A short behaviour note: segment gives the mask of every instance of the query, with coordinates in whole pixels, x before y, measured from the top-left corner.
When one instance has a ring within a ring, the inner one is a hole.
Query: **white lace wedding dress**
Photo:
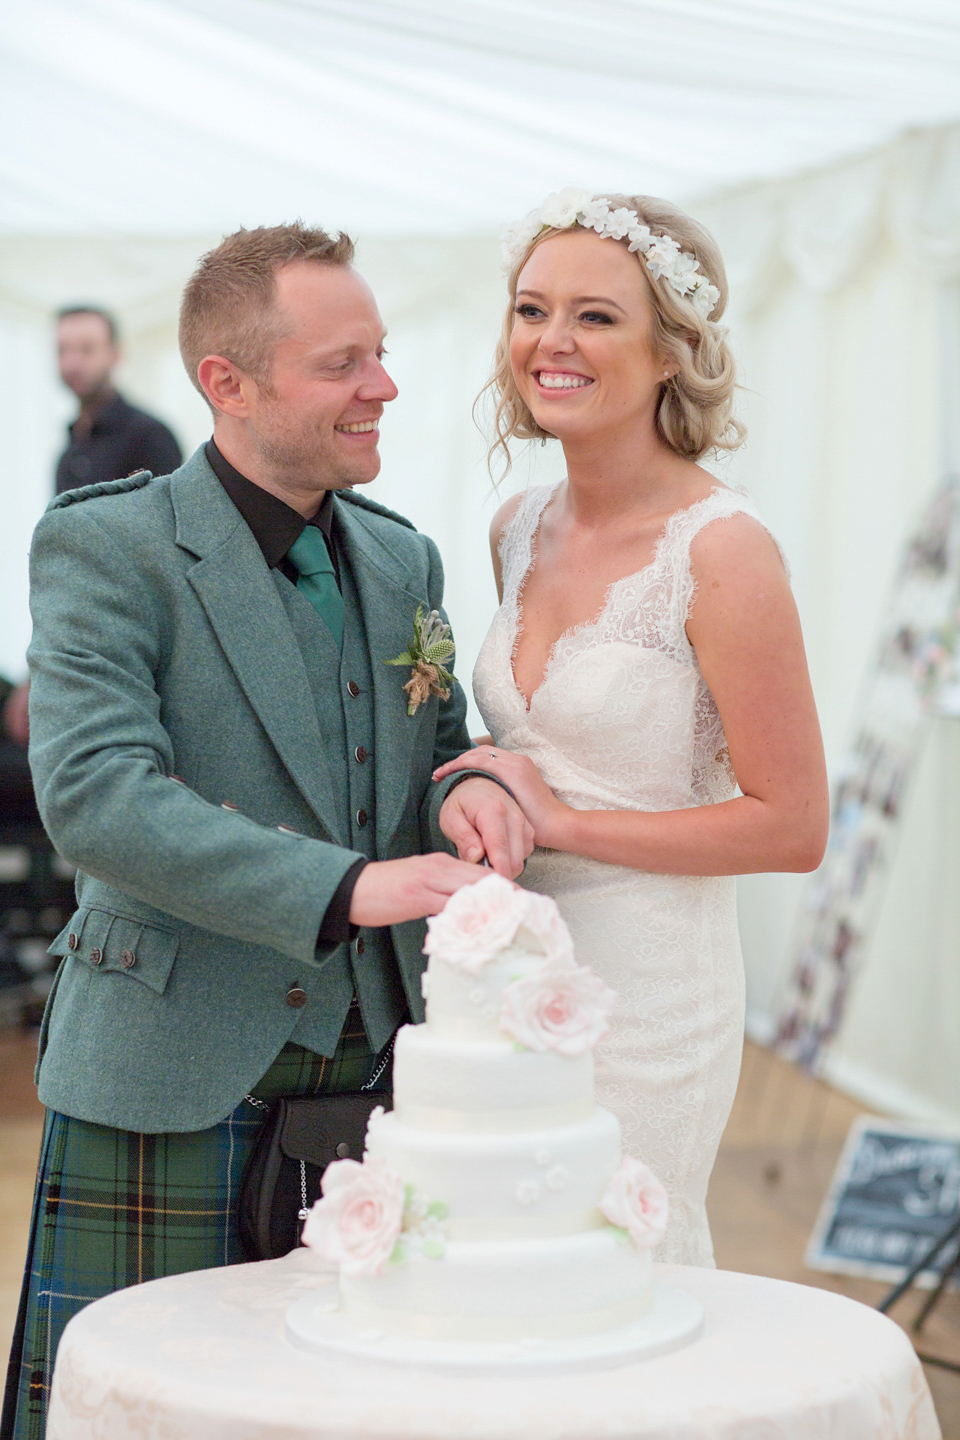
[[[561,800],[575,808],[661,811],[716,803],[736,794],[721,722],[684,629],[695,590],[690,568],[690,542],[706,524],[742,511],[759,518],[748,497],[719,485],[707,498],[669,518],[649,566],[610,585],[599,617],[559,638],[529,709],[515,683],[512,664],[521,622],[521,592],[532,563],[538,522],[554,489],[542,486],[527,493],[502,536],[503,600],[479,654],[473,680],[477,704],[497,745],[529,756]],[[733,878],[674,876],[639,871],[564,852],[536,849],[519,883],[554,897],[573,934],[578,960],[596,970],[619,995],[610,1034],[597,1050],[597,1098],[621,1118],[626,1150],[646,1161],[665,1184],[671,1201],[671,1222],[657,1259],[700,1265],[714,1264],[705,1204],[707,1184],[737,1084],[743,1037],[744,987]]]

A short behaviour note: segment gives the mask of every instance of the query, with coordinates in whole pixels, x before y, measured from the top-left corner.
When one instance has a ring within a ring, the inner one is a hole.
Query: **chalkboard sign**
[[[928,1250],[933,1240],[960,1216],[960,1134],[902,1122],[863,1117],[853,1124],[806,1251],[805,1264],[814,1269],[895,1281]],[[918,1283],[930,1285],[939,1277],[927,1271]]]

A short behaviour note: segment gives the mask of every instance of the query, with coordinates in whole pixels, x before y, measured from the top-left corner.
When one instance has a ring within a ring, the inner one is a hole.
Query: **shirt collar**
[[[316,514],[308,521],[289,505],[244,476],[225,458],[211,438],[204,447],[207,460],[231,500],[246,522],[259,546],[268,565],[272,568],[278,565],[309,523],[320,529],[329,544],[331,538],[333,511],[333,490],[326,491]]]

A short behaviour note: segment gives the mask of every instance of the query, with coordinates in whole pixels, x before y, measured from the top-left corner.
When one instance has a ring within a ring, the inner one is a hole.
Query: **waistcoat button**
[[[233,812],[239,812],[240,806],[233,802],[221,802],[221,808]]]
[[[366,826],[368,819],[368,815],[365,809],[361,809],[357,811],[356,819],[357,825],[361,828]]]
[[[180,776],[176,774],[171,773],[168,777],[170,780],[182,785],[186,784],[185,780]]]
[[[294,827],[285,823],[279,823],[276,828],[281,831],[294,834],[298,833]]]
[[[306,1005],[308,998],[306,993],[300,986],[293,986],[287,993],[285,998],[287,1005],[293,1008],[301,1008]]]
[[[365,942],[362,936],[358,936],[355,943],[356,953],[359,955],[363,955],[365,948]]]
[[[359,685],[353,680],[349,680],[346,687],[349,695],[353,698],[355,698],[359,695],[360,691]]]
[[[350,1152],[350,1145],[346,1142],[340,1142],[336,1147],[336,1152],[337,1157],[342,1159],[348,1157]]]
[[[121,955],[121,963],[126,968],[132,968],[136,962],[136,957],[135,952],[128,950],[124,950]]]
[[[362,764],[368,759],[368,753],[366,749],[363,745],[358,745],[355,750],[355,757],[357,761]]]
[[[102,962],[103,956],[102,948],[96,947],[90,951],[90,960],[93,965],[98,965]]]

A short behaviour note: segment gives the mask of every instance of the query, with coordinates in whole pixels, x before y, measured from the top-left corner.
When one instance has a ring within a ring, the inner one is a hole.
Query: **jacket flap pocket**
[[[50,953],[71,956],[98,972],[124,972],[161,995],[166,988],[178,948],[179,938],[176,933],[101,909],[81,908],[50,947]]]

